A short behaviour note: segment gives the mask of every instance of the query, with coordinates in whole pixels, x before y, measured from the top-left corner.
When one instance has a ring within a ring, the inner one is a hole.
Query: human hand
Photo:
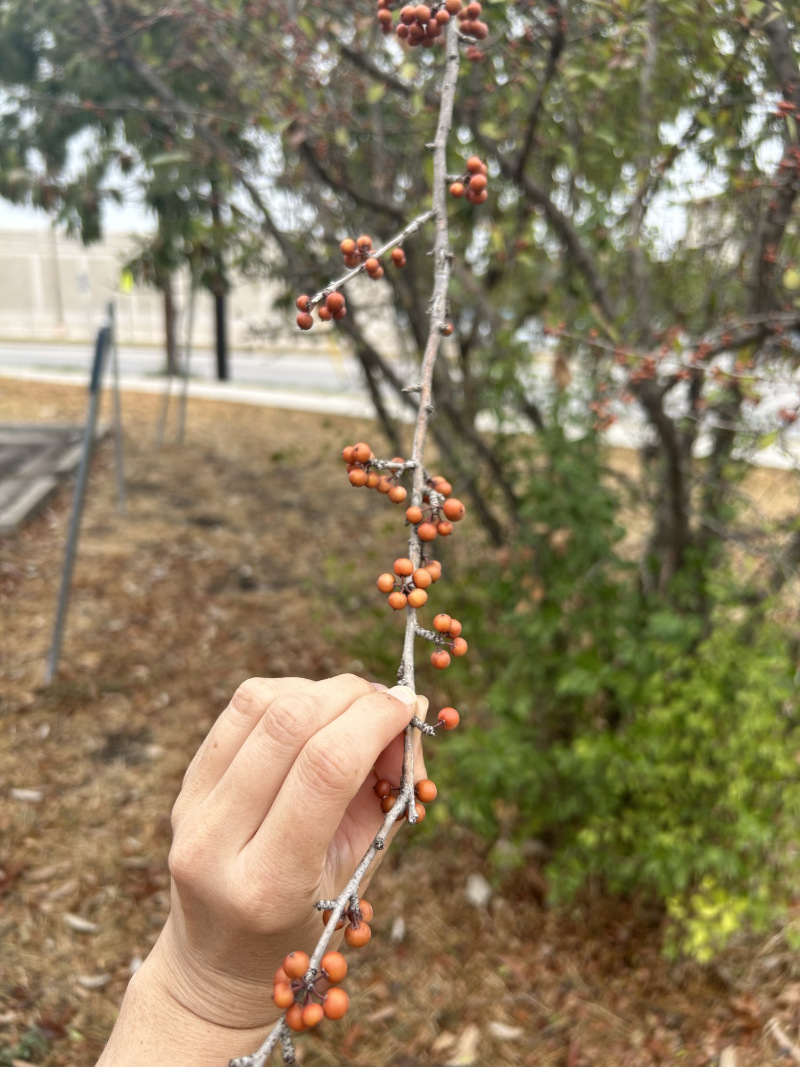
[[[213,727],[190,765],[173,812],[174,843],[169,857],[172,876],[172,913],[146,965],[150,982],[160,983],[185,1010],[210,1025],[247,1029],[267,1026],[278,1017],[268,993],[273,974],[289,950],[313,947],[322,931],[315,900],[338,895],[377,833],[383,818],[371,787],[379,777],[400,782],[404,729],[414,713],[424,717],[427,701],[403,687],[381,691],[357,676],[346,675],[318,682],[301,679],[253,679],[243,684]]]

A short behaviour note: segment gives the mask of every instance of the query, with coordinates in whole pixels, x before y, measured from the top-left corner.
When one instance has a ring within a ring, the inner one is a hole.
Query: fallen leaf
[[[82,988],[91,990],[103,988],[111,979],[112,975],[107,973],[90,976],[79,975],[75,978],[77,982]]]
[[[448,1061],[446,1067],[469,1067],[477,1061],[478,1046],[480,1034],[478,1027],[470,1024],[458,1037],[454,1053]]]
[[[80,916],[70,913],[64,913],[63,917],[65,922],[72,930],[82,933],[97,933],[100,929],[98,925]]]
[[[524,1036],[525,1031],[522,1027],[512,1026],[501,1022],[493,1021],[488,1024],[488,1028],[492,1035],[500,1040],[514,1040]]]

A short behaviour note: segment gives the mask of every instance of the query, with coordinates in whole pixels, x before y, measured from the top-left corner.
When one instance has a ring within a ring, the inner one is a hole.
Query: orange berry
[[[462,0],[445,0],[445,9],[452,15],[458,14],[462,7]]]
[[[323,925],[327,925],[333,913],[332,909],[325,909],[322,914]],[[345,924],[345,918],[340,918],[337,922],[335,929],[340,930]]]
[[[355,269],[361,265],[361,261],[359,256],[357,254],[350,256],[344,257],[344,264],[347,268],[351,269]]]
[[[286,1012],[286,1022],[290,1029],[296,1032],[302,1032],[308,1028],[303,1019],[303,1007],[298,1003],[293,1003]]]
[[[416,800],[414,807],[415,807],[416,818],[417,824],[423,821],[426,815],[425,805]]]
[[[391,501],[395,503],[400,503],[405,501],[407,497],[407,491],[403,486],[393,485],[388,492],[388,496]]]
[[[354,463],[354,447],[351,445],[344,448],[342,452],[342,458],[345,463],[350,464]]]
[[[460,720],[459,712],[454,708],[450,707],[446,707],[440,710],[437,718],[442,724],[443,729],[448,731],[456,728]]]
[[[408,593],[407,597],[408,605],[415,609],[422,607],[428,601],[428,594],[423,588],[415,588]]]
[[[345,238],[340,245],[340,250],[345,257],[349,257],[352,256],[356,249],[356,243],[354,239],[350,238]]]
[[[323,1005],[323,1010],[325,1015],[328,1019],[335,1020],[341,1019],[347,1012],[349,1004],[349,997],[345,990],[338,988],[332,988],[327,993]]]
[[[437,535],[437,528],[432,522],[422,522],[417,527],[417,535],[422,542],[429,542],[435,539]]]
[[[347,316],[347,310],[345,306],[337,311],[332,313],[334,320],[339,321]]]
[[[393,787],[390,781],[385,779],[379,779],[372,788],[377,797],[381,799],[391,795]]]
[[[479,0],[471,0],[466,9],[467,17],[471,19],[478,19],[482,12],[482,7]]]
[[[286,973],[282,966],[280,966],[275,973],[274,982],[275,985],[282,983],[289,984],[290,982],[290,978]]]
[[[350,472],[349,477],[351,485],[358,487],[366,486],[368,479],[368,472],[362,468],[356,468]]]
[[[425,564],[425,569],[428,570],[431,575],[433,582],[438,581],[442,574],[442,566],[440,561],[436,560],[432,560]]]
[[[441,8],[436,14],[436,20],[442,25],[447,24],[450,20],[450,14],[445,8]]]
[[[444,669],[450,665],[450,655],[446,650],[442,649],[431,654],[431,664],[437,669]]]
[[[437,531],[440,536],[449,536],[453,531],[453,524],[448,520],[443,520],[438,523],[436,527]]]
[[[296,318],[297,325],[302,330],[308,330],[312,328],[313,324],[313,319],[311,314],[307,312],[299,312]]]
[[[372,247],[372,238],[368,235],[362,235],[357,238],[356,243],[357,248],[361,251],[369,251]]]
[[[488,199],[488,190],[484,189],[483,191],[475,193],[472,192],[468,193],[468,198],[473,204],[478,205],[485,203]]]
[[[290,979],[299,979],[303,977],[309,968],[310,958],[307,953],[298,950],[290,953],[286,956],[283,962],[283,968],[285,972]]]
[[[444,613],[440,613],[435,616],[432,623],[434,629],[441,633],[446,633],[449,631],[451,623],[451,615]]]
[[[431,18],[431,10],[426,4],[419,4],[414,8],[415,17],[417,22],[423,24],[428,22]]]
[[[437,493],[446,498],[450,496],[452,492],[452,486],[446,479],[440,476],[437,476],[431,479],[432,486]]]
[[[389,795],[382,798],[380,806],[383,813],[386,814],[391,810],[395,803],[396,799],[394,796]]]
[[[321,321],[328,322],[334,317],[331,311],[327,307],[326,305],[321,305],[318,309],[318,315]]]
[[[466,508],[460,500],[451,497],[445,501],[442,509],[447,519],[453,522],[457,522],[464,518]]]
[[[353,446],[354,450],[353,454],[355,462],[363,463],[367,463],[370,459],[372,455],[372,451],[369,445],[363,442],[359,442]]]
[[[400,12],[400,18],[402,22],[408,25],[415,21],[415,8],[410,5],[405,5]]]
[[[407,595],[399,591],[394,591],[387,597],[389,606],[395,610],[401,610],[406,607],[408,600]]]
[[[374,909],[370,902],[363,898],[359,898],[359,909],[365,922],[371,922],[374,916]]]
[[[308,311],[308,306],[310,301],[310,297],[304,294],[299,296],[296,300],[296,306],[299,311],[304,312]]]
[[[379,10],[377,14],[378,21],[383,25],[390,26],[393,20],[391,11],[384,8]]]
[[[345,940],[349,946],[355,948],[365,946],[371,938],[371,929],[366,921],[362,921],[355,924],[350,924],[345,931]]]
[[[393,568],[394,573],[400,576],[407,577],[411,575],[415,569],[410,559],[406,558],[399,558],[394,561]]]
[[[392,488],[393,484],[391,478],[386,475],[381,475],[377,486],[379,493],[388,494]]]
[[[422,779],[416,783],[415,789],[415,793],[418,799],[424,803],[429,803],[435,800],[438,791],[434,782],[429,779]]]
[[[321,963],[321,967],[330,982],[334,984],[339,984],[345,978],[348,968],[347,962],[344,956],[338,951],[328,951],[322,958]]]
[[[413,571],[412,579],[416,588],[424,590],[429,588],[433,581],[433,578],[431,574],[426,568],[420,567]]]
[[[448,337],[452,335],[454,331],[454,325],[450,322],[446,322],[441,328],[440,332],[442,336]]]
[[[329,311],[333,314],[345,307],[346,301],[345,297],[340,291],[334,291],[327,296],[326,301],[326,305]]]
[[[416,524],[422,520],[423,514],[422,509],[416,505],[411,505],[406,511],[405,515],[406,519],[409,523]]]
[[[395,247],[391,252],[391,257],[396,266],[404,266],[406,262],[406,259],[404,251],[401,247]]]
[[[457,657],[460,657],[466,655],[468,648],[468,643],[464,638],[459,636],[454,639],[452,645],[452,654]]]
[[[374,257],[370,257],[365,260],[364,266],[365,270],[368,274],[373,275],[379,270],[381,265],[379,260]]]
[[[368,473],[367,483],[365,483],[367,488],[375,489],[379,487],[380,481],[380,476],[377,471],[371,469]]]
[[[309,1029],[319,1024],[324,1017],[324,1012],[322,1004],[312,1001],[305,1005],[302,1011],[302,1020],[305,1027]]]
[[[451,618],[451,623],[447,634],[452,638],[458,637],[461,633],[462,629],[462,625],[460,621],[454,618]]]
[[[274,988],[273,995],[274,1002],[279,1009],[285,1010],[291,1006],[294,1002],[294,993],[291,987],[288,983],[277,983]]]
[[[376,582],[377,587],[381,593],[387,594],[393,591],[395,586],[395,576],[387,572],[379,576]]]
[[[469,174],[476,174],[482,171],[483,164],[480,157],[473,155],[466,160],[466,169]]]
[[[456,198],[460,198],[464,196],[465,190],[464,184],[460,181],[456,181],[451,184],[449,189],[450,195]]]
[[[479,193],[485,190],[488,184],[488,180],[486,176],[480,173],[472,175],[470,179],[469,186],[470,191],[474,193]]]

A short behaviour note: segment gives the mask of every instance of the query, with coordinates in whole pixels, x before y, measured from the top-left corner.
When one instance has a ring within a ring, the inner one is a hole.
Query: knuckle
[[[263,714],[273,695],[274,691],[268,680],[261,678],[254,677],[246,680],[239,685],[231,700],[230,705],[233,709],[247,719],[258,717]]]
[[[341,742],[323,743],[313,737],[303,750],[299,762],[299,771],[309,789],[325,794],[338,793],[351,790],[355,792],[358,786],[357,777],[357,760],[350,745]]]
[[[275,699],[261,719],[261,727],[269,736],[271,740],[281,746],[294,748],[303,743],[310,729],[317,709],[314,699],[302,692]]]
[[[200,852],[189,840],[185,835],[180,835],[175,838],[169,853],[168,864],[170,874],[177,885],[185,887],[195,885],[199,882],[204,866]]]

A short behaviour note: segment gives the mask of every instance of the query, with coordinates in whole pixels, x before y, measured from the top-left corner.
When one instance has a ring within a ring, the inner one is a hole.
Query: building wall
[[[46,341],[88,341],[104,321],[109,301],[114,301],[120,342],[127,344],[163,344],[164,333],[163,297],[151,289],[135,286],[128,292],[122,284],[122,265],[137,245],[137,234],[108,234],[103,243],[86,248],[47,227],[37,230],[0,230],[0,338]],[[278,287],[268,281],[238,281],[229,298],[229,339],[233,347],[258,347],[283,343],[302,348],[304,340],[290,334],[291,318],[275,312],[272,305]],[[214,345],[213,299],[206,291],[199,291],[195,303],[194,338],[197,345]],[[176,279],[177,308],[185,313],[188,303],[189,280],[187,274]],[[179,314],[178,329],[183,329]]]

